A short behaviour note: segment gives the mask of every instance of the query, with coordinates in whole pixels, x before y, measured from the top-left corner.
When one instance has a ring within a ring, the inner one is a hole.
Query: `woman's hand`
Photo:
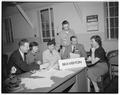
[[[95,48],[91,48],[92,53],[96,52],[95,51]]]
[[[87,61],[92,61],[92,58],[89,56],[87,59]]]

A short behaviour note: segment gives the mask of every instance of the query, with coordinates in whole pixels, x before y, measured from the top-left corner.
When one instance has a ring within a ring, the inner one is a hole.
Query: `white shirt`
[[[23,59],[24,62],[24,53],[22,53],[22,52],[19,48],[19,51]]]
[[[53,63],[59,60],[60,58],[61,60],[59,53],[55,50],[52,51],[52,54],[51,54],[49,49],[48,49],[44,51],[43,54],[43,64],[46,63],[52,64]]]

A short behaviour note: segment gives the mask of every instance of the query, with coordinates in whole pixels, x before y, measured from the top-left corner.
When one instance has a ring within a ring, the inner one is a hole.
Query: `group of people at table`
[[[66,59],[70,58],[70,53],[77,54],[81,57],[85,57],[86,60],[91,61],[92,64],[96,64],[92,66],[87,68],[87,73],[88,79],[92,82],[96,92],[99,92],[99,88],[97,83],[100,81],[100,76],[104,74],[108,71],[108,68],[106,62],[106,56],[105,51],[102,46],[102,42],[100,37],[99,35],[95,35],[90,38],[91,44],[90,52],[90,56],[88,58],[86,52],[83,45],[78,43],[77,38],[77,37],[72,29],[70,29],[69,24],[70,23],[66,20],[62,22],[62,30],[59,34],[56,43],[54,40],[50,40],[47,44],[48,49],[44,50],[42,54],[43,59],[42,62],[39,59],[38,53],[39,51],[39,44],[36,42],[30,42],[26,39],[21,39],[23,40],[19,41],[19,49],[18,49],[12,53],[9,59],[8,64],[8,68],[9,74],[13,74],[18,75],[31,71],[40,70],[44,69],[45,70],[49,70],[54,67],[58,68],[58,60],[62,59]]]

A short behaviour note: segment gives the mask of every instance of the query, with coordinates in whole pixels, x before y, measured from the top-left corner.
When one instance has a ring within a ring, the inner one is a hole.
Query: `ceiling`
[[[53,5],[54,4],[56,3],[54,2],[2,2],[2,13],[7,15],[11,15],[17,13],[18,13],[18,11],[15,5],[17,4],[21,6],[24,11],[29,10],[36,9],[37,8],[41,8]]]

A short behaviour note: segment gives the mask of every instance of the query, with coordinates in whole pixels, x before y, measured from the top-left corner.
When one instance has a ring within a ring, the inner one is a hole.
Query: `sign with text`
[[[86,62],[84,57],[79,57],[81,58],[77,58],[69,59],[59,60],[59,69],[62,70],[73,68],[84,67],[86,67]]]

